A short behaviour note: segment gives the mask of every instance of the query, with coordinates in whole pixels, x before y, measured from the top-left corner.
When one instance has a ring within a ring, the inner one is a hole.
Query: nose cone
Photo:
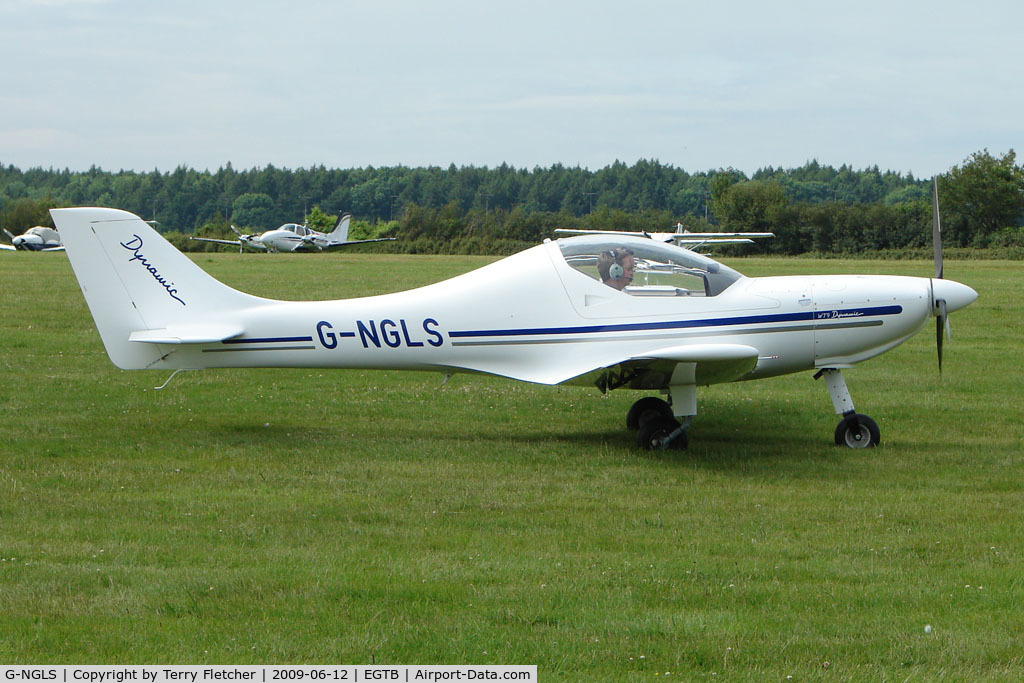
[[[941,300],[946,302],[946,308],[947,312],[952,312],[968,306],[976,300],[978,296],[977,292],[968,286],[953,281],[942,279],[932,279],[933,299],[936,303]]]

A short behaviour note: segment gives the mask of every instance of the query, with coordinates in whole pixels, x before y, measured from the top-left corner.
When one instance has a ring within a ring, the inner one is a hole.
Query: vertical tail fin
[[[348,240],[349,227],[351,218],[351,214],[345,214],[340,217],[338,222],[332,232],[327,236],[335,241],[344,242]]]
[[[102,208],[51,209],[52,217],[62,237],[68,257],[111,361],[123,369],[157,368],[169,350],[153,339],[178,337],[183,341],[195,341],[200,337],[228,338],[244,331],[231,321],[232,311],[264,300],[237,291],[218,281],[201,269],[137,216],[121,210]],[[191,339],[183,339],[185,329]]]

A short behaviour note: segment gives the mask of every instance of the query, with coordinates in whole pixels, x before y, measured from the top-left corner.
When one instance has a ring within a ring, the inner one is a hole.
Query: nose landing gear
[[[814,379],[825,378],[836,413],[843,416],[835,431],[834,440],[837,445],[844,445],[851,448],[865,448],[877,446],[880,442],[880,431],[876,422],[867,415],[856,413],[854,407],[852,399],[840,369],[828,368],[821,370],[814,375]]]
[[[840,422],[835,431],[835,445],[844,445],[851,448],[864,448],[876,446],[880,441],[880,430],[873,419],[865,415],[854,413],[844,417]]]

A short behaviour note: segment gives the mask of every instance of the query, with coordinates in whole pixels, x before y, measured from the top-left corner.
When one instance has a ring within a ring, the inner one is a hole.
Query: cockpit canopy
[[[282,225],[280,229],[288,231],[293,233],[299,236],[306,236],[310,234],[310,230],[306,226],[292,223]]]
[[[742,277],[740,273],[707,257],[675,245],[650,239],[612,235],[590,235],[586,236],[558,239],[557,243],[566,262],[578,271],[600,281],[597,266],[601,253],[618,249],[628,249],[635,258],[635,273],[633,281],[623,291],[632,296],[716,296]]]

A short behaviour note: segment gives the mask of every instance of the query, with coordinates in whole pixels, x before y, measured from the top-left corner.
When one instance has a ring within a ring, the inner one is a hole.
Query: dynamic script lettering
[[[157,268],[148,261],[141,251],[143,244],[142,238],[137,235],[133,234],[133,238],[127,242],[122,242],[119,244],[133,254],[128,263],[138,261],[167,292],[169,296],[183,305],[188,305],[178,295],[178,290],[161,275]]]
[[[821,320],[824,319],[835,319],[856,317],[860,317],[864,315],[864,311],[843,311],[834,310],[830,311],[821,311],[817,313],[817,319]]]

